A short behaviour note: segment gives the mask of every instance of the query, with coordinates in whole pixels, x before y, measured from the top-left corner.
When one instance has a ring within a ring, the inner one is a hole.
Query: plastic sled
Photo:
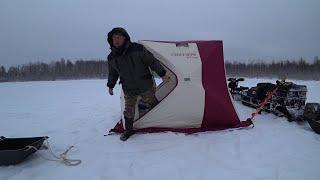
[[[316,120],[318,121],[312,119],[308,119],[308,122],[310,126],[313,130],[315,132],[318,134],[320,134],[320,120]]]
[[[6,138],[2,136],[0,138],[0,166],[7,165],[14,165],[23,162],[27,157],[36,152],[36,149],[40,149],[43,143],[49,137],[38,137],[18,138]],[[30,146],[34,147],[35,148],[30,148]]]
[[[307,103],[304,110],[303,118],[305,118],[308,122],[310,126],[313,130],[315,132],[319,134],[320,134],[320,104],[318,103]]]

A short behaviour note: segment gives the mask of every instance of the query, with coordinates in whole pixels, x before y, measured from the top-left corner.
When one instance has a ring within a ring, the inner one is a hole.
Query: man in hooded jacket
[[[108,43],[110,44],[111,52],[108,56],[108,66],[109,70],[108,77],[108,81],[107,85],[109,89],[109,94],[113,96],[113,89],[119,77],[124,94],[125,102],[124,118],[125,120],[125,130],[119,138],[124,141],[136,132],[133,129],[133,124],[135,112],[135,106],[138,96],[140,96],[144,106],[149,109],[155,106],[158,102],[155,96],[155,86],[152,74],[151,75],[150,69],[154,71],[165,81],[169,80],[169,76],[166,75],[166,71],[159,61],[142,45],[130,41],[130,37],[126,30],[120,27],[118,27],[111,30],[108,34]],[[139,114],[141,115],[141,110],[139,110]]]

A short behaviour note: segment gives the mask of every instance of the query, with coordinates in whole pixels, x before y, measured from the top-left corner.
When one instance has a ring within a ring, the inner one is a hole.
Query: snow
[[[110,96],[106,93],[106,80],[74,80],[70,81],[51,81],[8,83],[0,83],[0,135],[10,137],[49,136],[49,140],[54,152],[61,153],[71,145],[76,146],[67,155],[73,159],[82,159],[82,164],[71,168],[60,163],[43,160],[39,155],[50,157],[49,151],[42,150],[29,157],[27,161],[15,166],[0,167],[0,180],[50,180],[65,179],[90,180],[145,179],[211,179],[273,179],[302,179],[315,180],[319,179],[320,174],[318,166],[320,161],[320,136],[312,131],[307,123],[288,122],[285,118],[277,117],[271,114],[262,113],[256,117],[254,129],[228,130],[201,133],[190,135],[171,133],[141,134],[135,135],[126,142],[119,141],[119,135],[103,136],[108,129],[112,128],[120,117],[119,85],[115,90],[115,96]],[[308,86],[307,102],[320,102],[320,83],[316,81],[294,81]],[[241,119],[246,119],[254,110],[244,106],[235,101],[235,105]],[[247,79],[239,84],[252,86],[259,82],[266,81],[261,79]]]

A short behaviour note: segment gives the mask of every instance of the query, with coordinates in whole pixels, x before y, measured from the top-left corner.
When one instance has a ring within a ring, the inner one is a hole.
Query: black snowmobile
[[[306,100],[307,87],[304,85],[298,85],[291,82],[277,81],[276,84],[270,83],[258,83],[256,87],[253,87],[241,93],[241,100],[242,104],[255,108],[267,97],[268,93],[276,88],[277,89],[263,109],[265,111],[273,113],[279,116],[286,116],[289,121],[300,120],[303,113]]]
[[[228,86],[231,96],[232,94],[233,99],[237,100],[241,100],[242,91],[250,89],[248,87],[240,86],[239,88],[239,83],[240,81],[244,81],[244,78],[228,78]]]
[[[262,110],[268,112],[274,113],[275,115],[288,117],[288,121],[300,121],[307,120],[310,126],[316,133],[320,134],[320,103],[306,103],[306,99],[307,87],[304,85],[298,85],[291,82],[281,81],[276,81],[276,84],[270,83],[258,83],[257,86],[251,88],[243,87],[242,86],[238,87],[238,82],[245,80],[242,78],[228,78],[229,83],[228,84],[229,90],[234,100],[240,101],[245,105],[253,108],[257,108],[261,103],[267,97],[269,93],[275,90],[275,93],[271,95],[271,97]]]

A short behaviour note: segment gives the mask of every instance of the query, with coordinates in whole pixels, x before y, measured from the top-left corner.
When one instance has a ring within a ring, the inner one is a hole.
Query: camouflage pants
[[[141,95],[141,99],[139,102],[138,109],[139,113],[139,117],[143,116],[146,113],[155,106],[158,102],[155,96],[155,88],[152,88],[138,95],[124,95],[125,102],[125,106],[123,114],[125,115],[123,116],[131,119],[131,118],[133,119],[135,115],[135,106],[139,95],[140,97]]]

